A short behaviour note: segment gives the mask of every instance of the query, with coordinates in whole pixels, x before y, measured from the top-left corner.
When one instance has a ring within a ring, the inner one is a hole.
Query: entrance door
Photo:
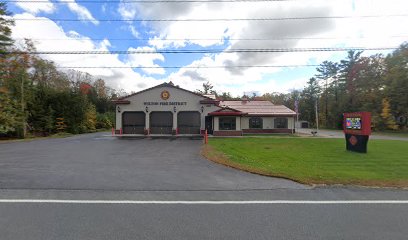
[[[150,115],[150,133],[153,134],[172,134],[173,124],[173,116],[171,112],[151,112]]]
[[[211,116],[206,116],[205,119],[205,129],[207,129],[207,133],[209,134],[213,134],[213,117]]]
[[[144,134],[145,124],[145,113],[143,112],[124,112],[122,115],[122,124],[123,134]]]
[[[183,111],[178,113],[177,120],[178,133],[181,134],[200,134],[201,120],[201,116],[199,112],[185,111]]]

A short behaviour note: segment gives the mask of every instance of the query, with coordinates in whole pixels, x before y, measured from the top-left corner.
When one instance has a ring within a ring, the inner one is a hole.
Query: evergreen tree
[[[14,25],[14,21],[11,19],[5,17],[11,15],[10,11],[9,13],[5,2],[0,2],[0,56],[2,56],[13,43],[13,41],[11,37],[12,32],[10,27]],[[4,57],[0,57],[0,61],[2,58]]]
[[[347,94],[343,94],[345,98],[341,104],[345,104],[343,109],[347,109],[350,111],[356,111],[355,103],[356,99],[356,82],[359,77],[360,72],[361,68],[361,57],[362,51],[349,51],[346,59],[340,61],[339,68],[340,66],[340,73],[339,84],[338,86],[340,91]]]
[[[307,85],[301,94],[301,100],[299,104],[301,106],[299,110],[301,118],[302,119],[307,121],[311,123],[315,123],[316,116],[315,111],[315,107],[317,103],[319,96],[321,92],[321,87],[320,87],[316,78],[312,78],[308,81]]]
[[[12,132],[16,131],[16,127],[17,127],[21,117],[21,112],[19,111],[18,104],[6,91],[2,90],[0,92],[0,134],[8,134]]]
[[[320,99],[322,110],[321,108],[322,117],[321,117],[323,125],[330,128],[336,127],[336,123],[338,119],[339,111],[339,87],[338,89],[339,81],[339,64],[334,62],[328,61],[324,61],[316,70],[319,72],[316,74],[316,78],[320,80],[323,90],[322,95]]]

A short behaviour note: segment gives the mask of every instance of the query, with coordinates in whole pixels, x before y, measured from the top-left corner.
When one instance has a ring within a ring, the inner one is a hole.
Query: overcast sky
[[[144,50],[165,50],[247,49],[333,47],[395,47],[408,39],[408,17],[345,18],[341,19],[326,18],[309,20],[253,21],[169,21],[163,22],[99,21],[103,19],[233,19],[343,16],[392,15],[408,15],[408,0],[308,0],[245,2],[228,2],[152,3],[108,2],[90,3],[73,1],[69,3],[39,0],[42,3],[10,3],[8,7],[13,13],[16,19],[43,19],[39,21],[27,21],[17,20],[12,32],[15,39],[28,38],[34,39],[38,51]],[[228,68],[228,66],[281,65],[295,65],[318,64],[325,60],[338,60],[345,56],[345,52],[262,53],[220,53],[209,54],[140,54],[120,55],[116,54],[100,55],[45,55],[41,57],[54,61],[58,66],[107,66],[124,67],[131,66],[156,68],[80,69],[105,79],[109,86],[129,92],[136,91],[168,81],[190,90],[200,89],[203,82],[210,81],[218,91],[225,91],[237,96],[252,91],[262,94],[268,92],[285,92],[295,88],[300,90],[315,72],[315,67],[271,68]],[[199,66],[227,66],[227,68],[194,68]],[[58,21],[58,19],[81,19],[85,21]],[[161,68],[164,66],[183,66],[177,69]],[[366,51],[366,56],[378,52]],[[247,39],[271,39],[269,41]]]

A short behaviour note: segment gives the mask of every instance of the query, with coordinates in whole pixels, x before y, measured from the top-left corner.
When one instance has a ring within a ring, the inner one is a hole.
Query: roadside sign
[[[343,130],[345,134],[346,144],[346,150],[351,151],[363,153],[367,153],[367,145],[369,137],[371,133],[371,112],[355,112],[351,113],[343,113]]]

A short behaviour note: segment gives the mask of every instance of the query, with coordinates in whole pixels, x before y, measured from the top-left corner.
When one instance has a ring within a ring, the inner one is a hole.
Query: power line
[[[347,39],[351,39],[355,40],[360,39],[373,39],[373,38],[377,39],[400,38],[408,38],[408,35],[393,35],[395,36],[367,37],[359,37],[355,38],[351,37],[289,37],[267,38],[208,38],[169,38],[165,39],[143,38],[83,38],[85,39],[77,38],[65,38],[67,39],[59,38],[41,38],[29,39],[35,41],[94,41],[101,41],[105,40],[114,41],[153,41],[157,42],[164,41],[222,41],[226,40],[231,41],[271,41],[294,40],[328,40]],[[14,40],[25,40],[25,38],[14,38]]]
[[[272,53],[295,52],[323,52],[346,51],[362,51],[385,50],[394,50],[399,48],[397,47],[373,47],[369,48],[359,47],[348,47],[346,48],[283,48],[261,49],[204,49],[200,50],[188,49],[152,50],[123,50],[101,51],[39,51],[33,52],[21,51],[17,51],[5,52],[5,54],[22,54],[45,55],[97,55],[120,54],[199,54],[222,53]]]
[[[270,18],[264,17],[266,18],[225,18],[203,19],[66,19],[60,18],[62,19],[56,18],[13,18],[13,20],[18,21],[46,21],[50,20],[53,21],[68,22],[89,21],[112,22],[214,22],[227,21],[225,22],[232,21],[275,21],[298,20],[308,20],[331,19],[337,19],[360,18],[371,18],[394,17],[407,17],[408,14],[398,14],[394,15],[373,15],[351,16],[320,16],[298,17],[290,17]]]
[[[82,69],[126,69],[130,68],[135,69],[177,69],[181,68],[192,69],[207,69],[228,68],[288,68],[309,67],[317,67],[321,65],[311,64],[307,64],[305,65],[246,65],[224,66],[55,66],[58,68],[62,68],[69,69],[73,68]]]
[[[250,2],[248,3],[257,2],[281,2],[300,1],[298,0],[121,0],[123,1],[117,0],[79,0],[75,1],[63,0],[55,2],[51,2],[46,0],[41,0],[37,1],[33,0],[9,0],[3,2],[10,3],[51,3],[55,4],[76,3],[195,3],[193,2],[202,3],[219,3],[228,2],[226,3],[235,2]]]

